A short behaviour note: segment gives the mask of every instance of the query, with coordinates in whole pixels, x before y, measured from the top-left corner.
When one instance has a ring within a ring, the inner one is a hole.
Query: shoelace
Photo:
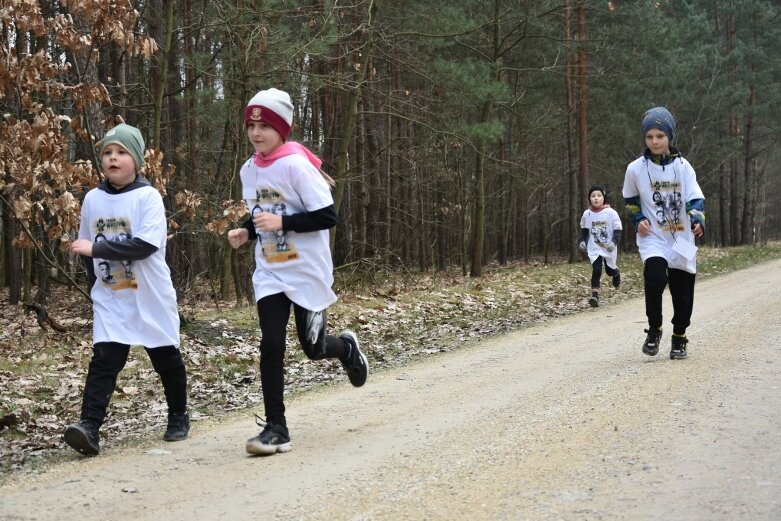
[[[265,420],[260,417],[257,413],[254,414],[256,425],[265,429],[265,428],[268,424]]]

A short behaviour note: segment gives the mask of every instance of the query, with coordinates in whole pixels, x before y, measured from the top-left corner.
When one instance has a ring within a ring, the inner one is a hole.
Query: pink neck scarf
[[[267,167],[272,165],[279,158],[294,154],[300,155],[308,159],[315,168],[320,169],[322,164],[322,160],[301,144],[297,142],[290,141],[285,143],[276,149],[270,154],[266,155],[256,152],[253,157],[253,162],[260,167]]]

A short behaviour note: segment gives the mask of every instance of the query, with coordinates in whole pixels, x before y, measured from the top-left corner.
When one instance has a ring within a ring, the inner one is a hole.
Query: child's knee
[[[302,341],[301,344],[304,352],[307,357],[312,360],[321,360],[326,358],[326,343],[323,338],[323,341],[315,344],[309,343],[311,342]]]

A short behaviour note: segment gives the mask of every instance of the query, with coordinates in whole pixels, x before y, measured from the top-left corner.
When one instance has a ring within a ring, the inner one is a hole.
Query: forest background
[[[332,237],[335,266],[371,271],[388,269],[444,270],[455,266],[477,278],[487,264],[554,256],[577,260],[576,232],[590,182],[607,185],[609,202],[623,214],[621,187],[626,164],[643,151],[640,117],[650,106],[667,105],[678,119],[677,146],[695,168],[706,197],[707,245],[751,244],[771,239],[779,219],[778,147],[781,125],[780,3],[763,0],[631,1],[376,0],[339,2],[316,0],[37,1],[0,0],[0,188],[2,220],[0,271],[11,301],[47,305],[51,279],[83,287],[81,264],[66,253],[77,228],[81,197],[99,181],[94,144],[120,119],[141,129],[149,146],[146,174],[164,194],[170,219],[169,262],[180,295],[205,282],[218,298],[250,299],[251,255],[229,249],[223,233],[247,216],[240,198],[238,169],[251,153],[242,124],[242,108],[255,91],[273,86],[291,92],[296,108],[293,136],[324,158],[324,168],[337,182],[333,195],[341,220]],[[634,247],[631,230],[623,248]]]
[[[169,217],[168,259],[183,312],[183,336],[195,419],[259,403],[256,381],[258,333],[254,308],[229,304],[251,302],[252,254],[228,248],[225,231],[246,219],[237,170],[252,153],[242,125],[243,106],[256,91],[274,86],[291,92],[296,108],[293,136],[324,158],[324,168],[336,181],[334,196],[341,221],[332,236],[340,303],[329,318],[334,326],[359,327],[375,367],[464,344],[470,338],[579,310],[590,270],[559,261],[582,261],[575,242],[589,184],[606,184],[610,203],[624,216],[621,187],[627,163],[642,153],[641,115],[649,107],[666,104],[678,118],[677,146],[694,166],[706,197],[707,230],[701,260],[703,276],[720,272],[723,259],[740,257],[742,265],[780,254],[777,243],[758,248],[779,237],[779,182],[781,3],[761,0],[633,1],[319,1],[276,0],[68,1],[0,0],[0,296],[3,313],[0,325],[0,470],[24,465],[31,455],[60,449],[62,426],[76,417],[90,345],[87,283],[80,262],[67,252],[77,230],[82,196],[100,181],[94,144],[120,119],[141,129],[148,146],[146,174],[163,194]],[[106,427],[111,437],[159,428],[164,402],[150,407],[154,374],[143,357],[127,367],[113,407],[121,413]],[[342,377],[338,365],[312,364],[293,353],[287,376],[297,389]],[[621,267],[626,279],[608,301],[638,294],[641,284],[639,260],[629,254]],[[625,222],[624,252],[634,250],[634,233]]]

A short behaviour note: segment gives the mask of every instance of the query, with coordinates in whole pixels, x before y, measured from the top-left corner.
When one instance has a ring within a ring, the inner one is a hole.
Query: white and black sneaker
[[[246,450],[249,454],[258,455],[272,455],[278,452],[283,453],[288,452],[292,450],[292,445],[287,427],[282,424],[263,422],[260,418],[256,416],[256,423],[260,426],[264,426],[263,430],[256,436],[246,441]]]
[[[671,344],[670,359],[676,360],[677,359],[686,359],[688,356],[687,350],[687,346],[688,340],[685,335],[681,336],[673,334],[671,338]]]
[[[341,333],[338,337],[342,339],[350,346],[350,350],[345,359],[341,361],[344,368],[352,385],[356,387],[363,386],[367,380],[368,372],[368,361],[366,356],[360,349],[357,337],[354,332],[348,330]]]
[[[656,356],[659,351],[659,346],[662,335],[662,330],[658,328],[651,327],[643,331],[647,333],[647,337],[643,345],[642,350],[643,353],[649,356]]]

